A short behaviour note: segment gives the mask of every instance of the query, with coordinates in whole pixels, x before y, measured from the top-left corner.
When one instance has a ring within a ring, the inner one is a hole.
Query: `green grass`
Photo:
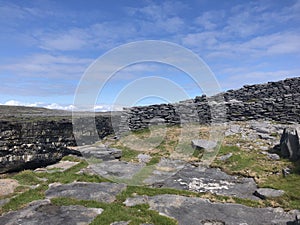
[[[78,164],[74,166],[63,172],[59,172],[49,173],[45,172],[41,173],[36,173],[36,175],[40,178],[46,178],[48,184],[57,182],[62,183],[70,183],[75,181],[88,182],[101,182],[108,181],[107,179],[103,178],[100,177],[96,175],[80,174],[76,173],[78,172],[82,169],[86,167],[89,164],[85,161],[83,161]]]
[[[132,131],[131,130],[131,134],[136,135],[142,137],[144,137],[150,135],[151,132],[149,128],[143,128],[145,129],[140,129]]]
[[[29,170],[24,170],[26,171],[23,171],[19,173],[12,178],[16,179],[21,185],[36,185],[40,183],[41,183],[41,179],[38,178],[34,172]]]
[[[278,161],[274,161],[267,159],[265,155],[259,154],[259,152],[254,150],[250,151],[245,151],[235,146],[222,146],[219,155],[224,155],[230,153],[234,154],[228,160],[224,161],[215,160],[213,165],[221,168],[226,172],[230,174],[235,174],[245,176],[249,176],[254,177],[259,187],[267,187],[281,190],[286,191],[284,195],[280,197],[267,199],[264,203],[264,206],[281,207],[287,210],[292,209],[300,209],[300,173],[299,175],[300,162],[296,162],[292,163],[285,159],[282,159]],[[293,168],[293,173],[284,178],[281,174],[281,170],[288,166]],[[238,200],[235,202],[242,204],[246,204]]]
[[[132,207],[126,207],[123,203],[126,199],[137,195],[156,196],[154,195],[171,194],[192,197],[197,197],[206,198],[216,202],[225,202],[241,204],[252,207],[282,207],[287,210],[292,209],[300,209],[300,162],[296,162],[292,163],[286,160],[273,161],[269,159],[258,150],[247,151],[234,146],[222,146],[218,154],[219,156],[232,153],[232,157],[222,162],[216,158],[211,166],[218,167],[230,174],[250,177],[254,178],[260,187],[267,187],[284,190],[285,194],[281,197],[257,201],[225,196],[220,196],[208,193],[197,193],[189,191],[179,190],[167,188],[153,188],[142,186],[129,186],[122,192],[117,197],[116,201],[112,203],[103,203],[92,201],[83,201],[67,198],[58,198],[52,199],[53,203],[59,205],[72,205],[76,204],[104,209],[104,212],[95,219],[92,224],[109,224],[116,221],[132,221],[129,223],[134,225],[145,223],[172,225],[177,224],[174,220],[160,215],[156,212],[149,209],[149,205],[143,204]],[[35,200],[44,199],[44,193],[47,189],[49,184],[54,182],[65,183],[70,183],[75,181],[92,182],[101,182],[110,181],[96,175],[82,174],[77,173],[88,165],[88,162],[77,157],[67,156],[62,159],[80,163],[63,172],[55,171],[38,173],[31,171],[24,171],[12,176],[15,179],[22,185],[15,190],[14,197],[0,209],[0,213],[16,210]],[[172,151],[181,152],[185,155],[193,155],[200,158],[203,153],[195,151],[191,146],[191,142],[187,141],[178,143],[178,127],[168,127],[167,135],[161,143],[152,152],[146,153],[153,157],[144,169],[143,169],[130,180],[130,184],[143,185],[142,181],[150,175],[155,167],[162,157],[167,157]],[[122,160],[127,161],[137,161],[137,155],[142,152],[133,150],[116,141],[114,147],[122,149],[123,153]],[[283,168],[288,167],[292,167],[294,173],[285,178],[277,174]],[[149,137],[151,131],[147,129],[134,132],[134,134],[143,139]],[[29,186],[40,184],[40,186],[34,189],[29,189]],[[150,141],[156,142],[158,140],[155,135]],[[236,140],[232,137],[232,145]]]
[[[147,164],[147,166],[155,165],[159,163],[161,158],[157,156],[153,156]]]
[[[112,145],[111,147],[117,148],[122,150],[122,158],[121,156],[122,161],[126,161],[128,162],[133,160],[137,158],[138,154],[142,153],[141,152],[134,150],[131,149],[125,146],[121,145]]]
[[[118,201],[123,202],[128,198],[133,196],[134,195],[144,195],[151,196],[167,194],[179,195],[193,197],[201,197],[204,195],[201,193],[197,193],[189,191],[173,189],[169,188],[153,188],[142,186],[128,186],[127,189],[120,193],[117,197]]]
[[[0,214],[7,212],[11,210],[15,210],[19,209],[23,207],[27,204],[35,200],[44,199],[44,192],[48,189],[48,185],[55,182],[64,183],[70,183],[75,181],[88,182],[107,182],[108,180],[99,176],[95,175],[81,174],[77,174],[77,172],[88,165],[86,161],[81,161],[80,163],[72,167],[64,172],[58,172],[46,173],[48,172],[39,173],[32,171],[27,170],[19,173],[11,177],[15,179],[22,185],[15,189],[15,193],[11,197],[10,201],[4,205],[0,209]],[[39,185],[37,188],[31,189],[27,187],[32,185]]]
[[[262,187],[265,187],[283,190],[285,193],[282,197],[274,198],[273,200],[283,207],[287,209],[296,209],[300,210],[300,175],[298,174],[291,174],[286,177],[281,176],[277,175],[269,176],[267,180],[259,185]]]
[[[269,159],[264,155],[259,153],[260,152],[255,150],[247,151],[243,150],[238,147],[234,146],[221,146],[220,150],[218,154],[219,156],[227,154],[232,152],[232,156],[228,159],[224,161],[221,161],[217,159],[213,162],[212,166],[219,167],[224,171],[230,174],[234,174],[253,177],[257,179],[261,178],[271,173],[281,171],[282,167],[288,164],[288,160],[273,161]]]
[[[95,157],[88,157],[90,158],[86,158],[86,160],[88,163],[89,164],[97,164],[103,162],[103,160]]]
[[[78,162],[82,162],[82,159],[79,158],[74,156],[68,155],[69,156],[64,156],[62,159],[62,161],[67,161]]]
[[[25,206],[27,204],[31,202],[36,200],[40,200],[45,198],[45,196],[44,192],[48,189],[48,185],[40,185],[38,188],[32,189],[29,190],[16,196],[15,197],[10,199],[10,201],[3,206],[2,207],[0,211],[1,214],[12,210],[16,210],[21,208]]]

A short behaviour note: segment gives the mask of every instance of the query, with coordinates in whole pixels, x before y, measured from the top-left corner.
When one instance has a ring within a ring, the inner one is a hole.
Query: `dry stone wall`
[[[128,108],[124,109],[120,125],[120,131],[125,132],[129,130],[135,130],[148,127],[151,124],[163,123],[172,125],[190,122],[194,122],[202,124],[207,124],[218,121],[218,117],[221,122],[230,121],[236,121],[262,119],[268,119],[284,123],[296,122],[300,122],[300,77],[296,77],[276,82],[269,82],[264,84],[252,85],[246,85],[242,88],[237,90],[232,90],[210,97],[203,95],[193,99],[173,104],[162,104]]]

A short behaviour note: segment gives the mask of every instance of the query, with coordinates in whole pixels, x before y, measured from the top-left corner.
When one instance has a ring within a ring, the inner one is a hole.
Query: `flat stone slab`
[[[77,199],[82,200],[93,200],[101,202],[111,203],[116,199],[116,195],[118,194],[126,188],[126,184],[118,184],[106,182],[100,183],[75,182],[70,184],[60,184],[58,183],[50,185],[49,189],[45,192],[46,198],[64,197],[68,197]]]
[[[192,140],[191,143],[193,148],[211,149],[215,148],[217,145],[217,143],[216,142],[203,139],[199,139],[195,140]]]
[[[81,152],[82,156],[86,158],[94,158],[101,159],[105,161],[110,160],[117,159],[121,158],[122,154],[122,152],[120,149],[104,147],[102,146],[93,146],[87,145],[89,146],[82,146],[78,148],[77,147],[77,151]]]
[[[58,224],[71,225],[77,224],[83,225],[87,225],[91,223],[95,218],[97,216],[102,213],[103,209],[99,208],[87,208],[83,206],[76,205],[70,206],[57,206],[50,203],[50,200],[43,200],[30,203],[30,205],[20,210],[7,213],[0,217],[0,224],[19,225],[19,224],[26,225],[54,225]]]
[[[220,195],[231,196],[235,196],[241,198],[245,198],[257,200],[260,199],[252,194],[257,190],[257,186],[253,178],[243,178],[229,175],[223,172],[217,168],[210,168],[196,167],[187,163],[184,168],[180,170],[174,175],[170,177],[161,183],[163,187],[169,187],[182,190],[188,190],[196,192],[209,192]]]
[[[284,191],[282,190],[278,190],[270,188],[260,188],[256,190],[258,191],[257,192],[261,195],[268,198],[269,197],[279,197],[283,195],[284,193]]]
[[[146,201],[150,205],[150,209],[158,211],[160,214],[168,216],[177,220],[179,225],[200,225],[209,224],[244,225],[248,224],[249,225],[263,224],[284,225],[289,224],[295,220],[295,216],[300,213],[297,211],[284,212],[284,210],[280,208],[253,208],[238,204],[224,203],[213,203],[206,199],[173,195],[159,195],[151,197],[140,196],[127,199],[125,203],[130,204],[131,201],[140,202],[134,198],[143,198],[142,202]]]
[[[91,164],[90,167],[95,173],[103,177],[114,180],[115,179],[130,179],[142,169],[144,165],[142,164],[133,163],[121,161],[103,161],[105,162],[95,164]]]
[[[0,196],[5,196],[13,193],[16,187],[20,186],[19,185],[18,181],[13,179],[0,179]]]
[[[47,170],[57,169],[63,172],[64,171],[78,164],[79,164],[79,162],[67,161],[61,161],[57,163],[46,167]]]

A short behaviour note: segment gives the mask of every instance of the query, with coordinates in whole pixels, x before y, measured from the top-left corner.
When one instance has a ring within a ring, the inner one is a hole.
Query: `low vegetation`
[[[253,201],[236,198],[209,195],[203,196],[215,201],[233,202],[255,207],[271,206],[276,207],[281,207],[287,210],[294,209],[300,209],[300,162],[293,163],[284,158],[277,161],[271,160],[258,149],[248,149],[249,143],[238,135],[233,135],[225,138],[217,156],[210,166],[220,168],[228,174],[254,178],[259,187],[269,187],[285,191],[285,194],[281,197],[269,199],[262,201]],[[184,141],[179,140],[181,129],[178,125],[173,127],[165,127],[166,131],[161,132],[160,128],[151,128],[157,132],[152,132],[152,138],[160,135],[165,134],[165,138],[157,146],[150,150],[140,148],[141,151],[134,150],[128,147],[124,147],[128,140],[136,143],[135,140],[138,139],[145,142],[151,135],[149,129],[140,130],[126,136],[125,139],[116,142],[119,148],[126,148],[127,157],[131,151],[131,155],[127,160],[135,162],[137,153],[145,153],[155,157],[155,161],[150,165],[155,165],[160,157],[167,157],[176,152],[185,151],[193,154],[188,160],[195,161],[201,160],[203,152],[195,150],[191,147],[191,141],[197,132],[197,138],[208,138],[209,127],[190,126],[187,133],[185,134]],[[284,178],[282,174],[283,168],[292,168],[292,174]],[[233,155],[225,161],[220,160],[219,157],[230,153]],[[279,136],[275,133],[270,136]],[[238,142],[240,147],[236,147]],[[261,144],[258,140],[257,144]],[[135,149],[135,145],[131,146]]]
[[[268,206],[277,207],[281,207],[286,210],[295,209],[300,209],[300,162],[292,163],[283,159],[277,161],[273,161],[269,159],[257,149],[248,150],[242,147],[248,143],[239,140],[235,137],[230,136],[225,139],[224,144],[220,149],[218,155],[211,166],[220,168],[229,174],[247,177],[253,177],[256,181],[259,187],[268,187],[276,189],[284,190],[285,194],[281,197],[257,201],[232,197],[216,195],[209,193],[198,193],[187,191],[164,188],[151,188],[143,186],[129,186],[121,193],[117,197],[116,201],[112,203],[103,203],[92,201],[82,201],[69,198],[55,198],[51,200],[53,204],[60,205],[82,205],[87,207],[100,208],[104,209],[103,213],[97,217],[91,224],[109,224],[116,221],[131,221],[130,225],[136,225],[144,223],[171,225],[177,224],[175,220],[160,215],[155,211],[149,209],[149,205],[143,204],[132,207],[127,207],[122,203],[129,197],[133,197],[139,195],[155,196],[161,194],[170,194],[194,197],[208,198],[212,201],[217,202],[237,203],[253,207],[264,207]],[[193,136],[188,137],[184,142],[179,140],[181,127],[177,126],[173,127],[168,127],[164,131],[159,127],[153,131],[145,130],[138,131],[128,135],[123,139],[114,141],[113,146],[123,150],[123,155],[122,160],[136,162],[138,154],[143,153],[148,154],[152,157],[145,168],[132,180],[136,180],[136,185],[139,185],[141,178],[146,177],[155,167],[162,157],[168,157],[181,150],[192,152],[192,156],[187,160],[193,160],[197,161],[201,160],[202,153],[194,151],[191,147],[190,141]],[[67,156],[62,159],[80,163],[63,172],[54,170],[46,172],[39,172],[27,170],[7,177],[16,179],[20,185],[16,190],[9,202],[3,205],[0,209],[1,214],[12,210],[16,210],[25,206],[32,201],[45,198],[45,192],[51,183],[70,183],[75,181],[94,182],[111,182],[108,180],[98,176],[80,172],[84,168],[88,166],[88,162],[86,160],[71,156]],[[191,132],[196,130],[201,137],[206,137],[207,127],[194,127]],[[292,174],[283,177],[281,171],[287,167],[292,168]],[[230,153],[233,155],[226,160],[220,160],[219,157]],[[140,146],[141,143],[149,138],[150,137],[149,145]],[[242,145],[240,146],[233,145],[238,142]],[[162,140],[161,132],[165,132]]]

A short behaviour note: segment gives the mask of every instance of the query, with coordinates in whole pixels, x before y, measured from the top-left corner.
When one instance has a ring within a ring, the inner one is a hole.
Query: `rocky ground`
[[[203,140],[194,143],[209,143],[205,146],[215,146],[208,141],[211,127],[191,125],[186,133],[182,132],[182,127],[158,127],[148,130],[138,131],[119,138],[107,137],[100,143],[88,146],[72,148],[80,152],[83,156],[66,156],[57,164],[34,170],[23,171],[18,173],[1,175],[0,184],[0,203],[1,209],[0,224],[125,224],[181,224],[185,225],[254,224],[299,224],[300,206],[300,171],[299,160],[290,161],[289,157],[284,158],[278,146],[284,128],[298,128],[298,124],[280,124],[269,121],[249,121],[247,122],[231,122],[225,128],[224,138],[218,153],[209,166],[201,163],[201,158],[205,156],[205,150],[191,144],[194,139]]]

